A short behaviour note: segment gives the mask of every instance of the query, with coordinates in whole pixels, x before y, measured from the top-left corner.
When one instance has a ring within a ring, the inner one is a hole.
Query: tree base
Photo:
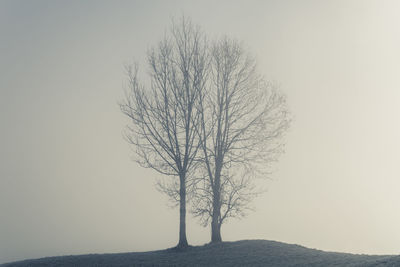
[[[191,246],[187,244],[186,245],[182,244],[177,244],[176,246],[168,249],[168,250],[176,252],[183,252],[192,247],[193,246]]]

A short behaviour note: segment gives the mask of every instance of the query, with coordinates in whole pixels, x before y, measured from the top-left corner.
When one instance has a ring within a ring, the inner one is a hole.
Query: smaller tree
[[[279,140],[289,125],[289,120],[285,97],[269,84],[265,82],[257,72],[254,59],[244,53],[243,49],[236,41],[224,38],[213,45],[211,52],[210,70],[207,86],[207,90],[203,90],[199,98],[198,108],[200,112],[200,123],[196,131],[199,137],[202,154],[200,158],[203,167],[198,170],[198,178],[195,184],[195,194],[192,210],[195,216],[199,217],[202,224],[206,225],[211,221],[211,242],[221,242],[220,228],[228,217],[243,217],[251,201],[257,194],[254,184],[254,178],[268,172],[268,165],[273,162],[282,151],[282,144]]]

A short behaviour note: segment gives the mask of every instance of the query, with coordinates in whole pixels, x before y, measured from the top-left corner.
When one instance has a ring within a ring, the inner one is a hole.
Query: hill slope
[[[110,254],[92,254],[86,255],[53,257],[31,260],[22,261],[0,265],[2,267],[16,267],[55,266],[59,267],[70,266],[117,266],[121,267],[126,266],[364,266],[400,266],[400,256],[381,256],[359,255],[330,252],[325,252],[296,245],[292,245],[273,241],[259,240],[244,240],[235,242],[225,242],[218,244],[209,244],[202,246],[190,247],[184,250],[169,249],[157,251]]]

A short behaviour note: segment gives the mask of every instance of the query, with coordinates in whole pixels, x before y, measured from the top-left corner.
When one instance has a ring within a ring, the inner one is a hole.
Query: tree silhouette
[[[204,35],[198,27],[193,26],[190,20],[183,18],[177,23],[173,22],[170,31],[159,44],[148,52],[148,58],[150,85],[146,85],[138,81],[138,66],[127,66],[127,71],[129,79],[129,89],[126,93],[124,101],[120,106],[122,112],[130,118],[132,123],[127,127],[126,138],[135,148],[137,155],[137,161],[141,166],[154,169],[159,173],[176,177],[175,184],[180,188],[176,191],[173,186],[162,187],[163,191],[179,202],[180,217],[179,224],[179,240],[178,247],[186,247],[188,244],[186,236],[186,214],[187,182],[188,174],[195,169],[197,152],[199,151],[199,140],[196,132],[201,116],[200,110],[196,107],[205,83],[207,59],[206,41]]]
[[[285,133],[290,123],[285,97],[271,84],[264,81],[257,71],[255,60],[247,54],[238,42],[226,37],[210,44],[205,35],[187,19],[183,18],[177,23],[173,23],[170,31],[159,44],[148,52],[148,59],[150,82],[148,86],[139,82],[137,65],[127,67],[129,86],[124,102],[120,105],[122,112],[130,118],[132,122],[127,128],[126,135],[128,141],[136,148],[137,160],[141,166],[154,169],[160,173],[175,177],[171,183],[159,182],[158,189],[169,196],[180,208],[179,240],[178,247],[188,246],[186,235],[186,202],[189,192],[192,200],[192,211],[204,226],[211,224],[211,242],[221,242],[221,226],[227,218],[244,216],[252,199],[259,193],[254,184],[255,178],[268,173],[270,164],[277,160],[278,155],[283,151],[280,137]]]
[[[238,42],[227,38],[223,38],[211,46],[209,72],[207,84],[207,90],[203,90],[199,102],[199,109],[201,110],[200,127],[196,129],[200,139],[202,168],[198,169],[194,192],[193,211],[194,215],[199,217],[203,225],[207,225],[211,220],[211,242],[221,242],[221,236],[220,230],[223,222],[230,217],[242,217],[250,202],[258,192],[254,186],[253,180],[257,175],[268,171],[268,164],[276,160],[282,149],[279,139],[289,126],[289,118],[284,95],[280,94],[272,85],[265,82],[257,72],[255,60],[246,54]]]

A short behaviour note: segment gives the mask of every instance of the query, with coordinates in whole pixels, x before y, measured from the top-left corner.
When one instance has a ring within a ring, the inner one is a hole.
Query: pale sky
[[[223,240],[260,239],[275,240],[330,251],[377,254],[400,254],[400,126],[399,122],[400,106],[400,5],[398,1],[133,1],[38,1],[0,0],[0,262],[57,255],[157,250],[175,246],[178,236],[178,210],[168,208],[167,198],[154,189],[157,173],[141,168],[131,160],[132,151],[121,135],[127,122],[116,103],[122,99],[125,80],[123,65],[134,60],[143,61],[147,49],[162,37],[173,16],[188,15],[211,36],[228,35],[244,42],[247,49],[257,58],[259,70],[267,79],[278,82],[286,95],[294,120],[285,140],[286,152],[280,159],[271,178],[260,183],[269,190],[254,202],[255,211],[242,220],[230,220],[222,229]],[[202,228],[189,214],[187,229],[189,244],[200,245],[210,241],[209,228]]]

